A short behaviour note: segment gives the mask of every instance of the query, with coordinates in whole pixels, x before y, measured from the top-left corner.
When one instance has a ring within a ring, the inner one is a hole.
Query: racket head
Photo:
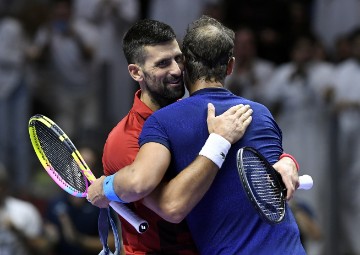
[[[284,192],[285,188],[280,175],[265,158],[256,149],[249,147],[245,147],[238,150],[237,157],[237,165],[238,171],[242,185],[249,199],[253,204],[255,208],[266,222],[273,224],[279,223],[284,219],[285,213],[285,197]]]
[[[95,177],[70,139],[58,125],[46,116],[38,114],[30,118],[28,126],[31,143],[38,158],[41,164],[57,185],[70,194],[77,197],[86,197],[89,182],[95,181]]]

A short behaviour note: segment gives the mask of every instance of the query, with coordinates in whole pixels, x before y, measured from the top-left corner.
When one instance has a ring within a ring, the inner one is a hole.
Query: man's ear
[[[128,66],[128,70],[131,76],[135,81],[139,82],[143,80],[143,73],[140,66],[139,66],[135,64],[129,64]]]
[[[227,75],[231,75],[233,71],[235,63],[235,57],[231,57],[228,62],[227,67],[226,73]]]

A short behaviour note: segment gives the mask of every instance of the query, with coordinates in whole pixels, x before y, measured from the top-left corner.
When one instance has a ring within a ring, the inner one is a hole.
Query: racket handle
[[[300,185],[299,185],[298,189],[302,189],[307,190],[311,189],[313,185],[313,180],[311,176],[309,175],[301,175],[303,176],[299,176],[299,181]]]
[[[137,215],[129,208],[125,205],[121,203],[113,201],[112,202],[111,200],[110,205],[120,216],[128,222],[136,229],[138,233],[144,233],[148,228],[149,227],[148,222],[141,218]]]

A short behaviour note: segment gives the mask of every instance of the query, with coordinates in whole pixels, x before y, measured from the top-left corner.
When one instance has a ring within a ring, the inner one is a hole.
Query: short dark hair
[[[215,19],[204,15],[199,19],[190,24],[183,41],[182,49],[185,59],[185,67],[187,78],[191,84],[200,78],[205,78],[206,81],[223,81],[226,76],[226,70],[228,62],[233,55],[235,34],[232,30],[223,25]]]
[[[123,39],[123,51],[129,65],[135,63],[144,64],[144,54],[143,50],[145,46],[150,46],[155,45],[166,42],[176,39],[176,35],[173,29],[168,25],[159,21],[148,19],[144,19],[138,21],[128,30]]]

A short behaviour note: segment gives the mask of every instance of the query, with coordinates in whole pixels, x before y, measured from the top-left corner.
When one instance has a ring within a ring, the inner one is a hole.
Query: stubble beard
[[[172,88],[169,86],[167,86],[167,82],[162,82],[155,87],[158,89],[154,89],[154,86],[150,84],[157,82],[147,75],[146,74],[147,81],[145,84],[147,91],[149,94],[153,103],[154,103],[160,106],[160,108],[164,107],[170,104],[175,102],[184,96],[185,92],[185,88],[184,85],[180,87]]]

